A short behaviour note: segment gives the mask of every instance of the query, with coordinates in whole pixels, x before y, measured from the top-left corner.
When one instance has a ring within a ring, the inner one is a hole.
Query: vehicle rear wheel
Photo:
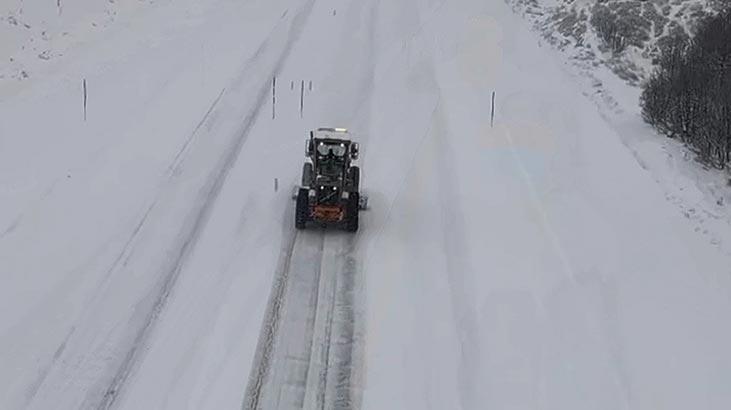
[[[310,211],[308,193],[308,189],[304,188],[300,188],[297,197],[296,202],[295,225],[296,229],[302,230],[306,228],[306,224],[310,217]]]
[[[359,192],[360,170],[358,166],[353,166],[348,170],[349,192]]]
[[[346,207],[346,224],[345,229],[349,232],[357,232],[359,225],[359,194],[356,192],[354,192],[349,194],[349,195]]]

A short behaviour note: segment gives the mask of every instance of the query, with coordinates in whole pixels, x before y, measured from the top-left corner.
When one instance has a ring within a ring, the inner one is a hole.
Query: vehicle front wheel
[[[313,164],[308,162],[303,165],[302,180],[301,186],[305,187],[309,187],[312,185],[313,179]]]

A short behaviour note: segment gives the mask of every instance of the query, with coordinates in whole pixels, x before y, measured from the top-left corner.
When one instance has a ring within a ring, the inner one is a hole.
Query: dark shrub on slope
[[[688,41],[678,41],[670,47],[666,48],[661,57],[658,69],[646,84],[642,94],[641,101],[644,119],[667,135],[682,140],[695,150],[701,160],[708,164],[721,168],[731,165],[731,9],[705,20],[699,27],[695,37]]]
[[[602,41],[602,46],[609,49],[614,53],[620,53],[625,50],[627,46],[632,45],[641,48],[645,42],[649,40],[649,34],[652,28],[652,21],[648,18],[647,13],[643,13],[642,8],[644,3],[635,1],[618,1],[616,2],[598,2],[593,6],[590,22],[598,36]],[[651,6],[649,9],[655,10]]]

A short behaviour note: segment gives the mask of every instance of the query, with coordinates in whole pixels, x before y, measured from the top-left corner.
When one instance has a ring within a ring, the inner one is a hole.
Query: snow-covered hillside
[[[607,1],[589,0],[505,0],[526,15],[549,42],[573,57],[576,62],[588,66],[599,63],[607,65],[619,76],[632,84],[637,85],[650,74],[662,49],[672,43],[675,38],[688,39],[693,33],[695,28],[704,18],[717,12],[724,2],[720,0],[611,0]]]
[[[729,231],[705,233],[697,227],[714,217],[700,211],[681,214],[658,176],[679,175],[648,166],[625,137],[644,132],[621,94],[611,108],[627,115],[613,117],[606,107],[593,104],[591,92],[551,47],[540,47],[536,34],[503,0],[209,0],[179,0],[142,6],[125,21],[94,37],[60,63],[0,96],[0,409],[543,409],[725,409],[731,407],[731,329],[731,261]],[[322,229],[294,230],[291,189],[300,178],[306,133],[317,126],[347,126],[361,146],[362,187],[371,197],[357,234]],[[84,116],[80,83],[84,77],[88,85],[88,109]]]

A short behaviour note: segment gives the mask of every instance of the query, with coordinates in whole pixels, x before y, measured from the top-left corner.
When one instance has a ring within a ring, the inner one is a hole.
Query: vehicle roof
[[[314,137],[319,140],[323,140],[326,142],[350,142],[350,135],[347,129],[343,128],[319,128],[313,132]]]
[[[338,133],[348,133],[348,129],[344,128],[330,127],[320,127],[322,128],[318,128],[317,131],[327,132]]]

